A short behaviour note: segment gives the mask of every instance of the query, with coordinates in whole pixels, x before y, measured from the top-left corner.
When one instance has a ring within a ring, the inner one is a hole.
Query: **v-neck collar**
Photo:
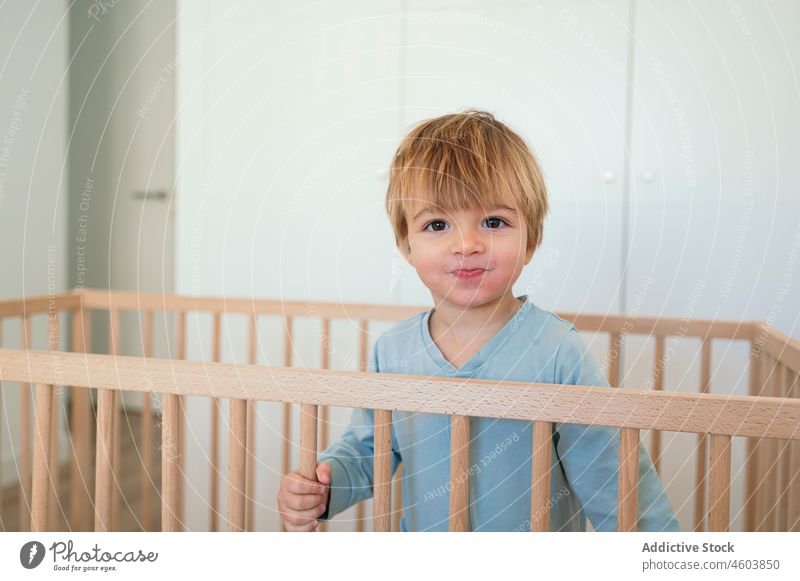
[[[476,371],[488,361],[494,354],[513,334],[519,327],[522,321],[528,314],[532,307],[527,295],[522,295],[516,298],[524,302],[515,313],[494,336],[489,339],[461,368],[456,368],[451,362],[446,359],[430,334],[429,321],[435,307],[425,313],[421,323],[421,330],[423,343],[428,354],[445,374],[459,376],[468,375]]]

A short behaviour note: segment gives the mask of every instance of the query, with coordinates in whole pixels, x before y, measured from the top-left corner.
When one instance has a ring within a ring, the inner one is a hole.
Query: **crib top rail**
[[[80,292],[66,293],[29,297],[18,299],[8,299],[0,301],[0,318],[18,316],[30,315],[40,313],[46,313],[63,309],[70,310],[80,308],[81,300]]]
[[[0,318],[66,310],[153,311],[162,312],[226,314],[273,315],[288,317],[342,318],[366,321],[395,321],[405,319],[431,307],[422,305],[375,304],[310,301],[286,301],[266,299],[185,296],[160,293],[147,293],[91,289],[81,289],[58,294],[0,301]],[[644,335],[694,337],[705,339],[728,339],[752,341],[758,351],[764,351],[795,373],[800,373],[800,341],[787,336],[769,325],[758,321],[739,321],[645,317],[636,315],[593,314],[558,312],[559,316],[571,322],[581,331],[607,333],[618,336],[629,335]]]
[[[85,289],[48,296],[39,296],[0,301],[0,318],[30,314],[45,313],[54,309],[89,309],[127,311],[188,312],[239,314],[274,315],[293,317],[313,317],[363,319],[388,321],[401,320],[431,308],[426,306],[368,303],[350,303],[315,301],[289,301],[265,299],[187,296],[159,293],[154,293]]]
[[[629,389],[434,377],[251,365],[13,349],[0,349],[0,380],[142,392],[377,409],[592,425],[740,436],[800,439],[800,399],[677,393]]]

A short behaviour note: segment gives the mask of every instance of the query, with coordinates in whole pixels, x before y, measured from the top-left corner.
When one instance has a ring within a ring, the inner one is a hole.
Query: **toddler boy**
[[[435,308],[399,322],[377,339],[369,359],[368,371],[419,375],[608,387],[606,379],[583,344],[574,325],[533,304],[527,295],[514,296],[512,287],[542,241],[544,219],[548,211],[547,192],[540,166],[522,138],[487,112],[473,109],[420,122],[402,141],[392,162],[386,204],[398,248],[432,294]],[[554,424],[551,481],[551,531],[583,531],[588,517],[596,531],[617,529],[619,429],[558,423]],[[469,529],[476,531],[521,531],[530,529],[532,422],[474,417],[470,418]],[[309,531],[354,504],[372,496],[374,411],[356,408],[344,435],[319,455],[316,483],[294,472],[284,478],[277,499],[286,530]],[[393,473],[403,461],[403,515],[400,528],[405,531],[444,531],[448,530],[449,492],[450,416],[435,414],[393,412]],[[680,531],[679,525],[647,452],[639,445],[638,531]]]

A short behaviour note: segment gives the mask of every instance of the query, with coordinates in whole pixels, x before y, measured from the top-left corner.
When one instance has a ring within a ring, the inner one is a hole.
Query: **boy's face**
[[[463,308],[476,307],[501,298],[512,291],[512,286],[532,257],[534,251],[527,248],[527,232],[525,223],[517,209],[506,207],[476,207],[466,210],[446,211],[421,201],[413,205],[407,217],[409,234],[400,246],[400,251],[416,270],[424,285],[431,290],[436,304],[445,301]]]

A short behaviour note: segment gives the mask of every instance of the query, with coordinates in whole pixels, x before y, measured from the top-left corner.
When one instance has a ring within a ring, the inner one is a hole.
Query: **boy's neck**
[[[522,305],[522,301],[513,296],[513,292],[508,292],[502,297],[494,301],[475,307],[462,307],[441,299],[436,305],[430,319],[431,334],[436,339],[445,337],[457,341],[467,341],[477,335],[489,334],[493,335],[510,320]]]

